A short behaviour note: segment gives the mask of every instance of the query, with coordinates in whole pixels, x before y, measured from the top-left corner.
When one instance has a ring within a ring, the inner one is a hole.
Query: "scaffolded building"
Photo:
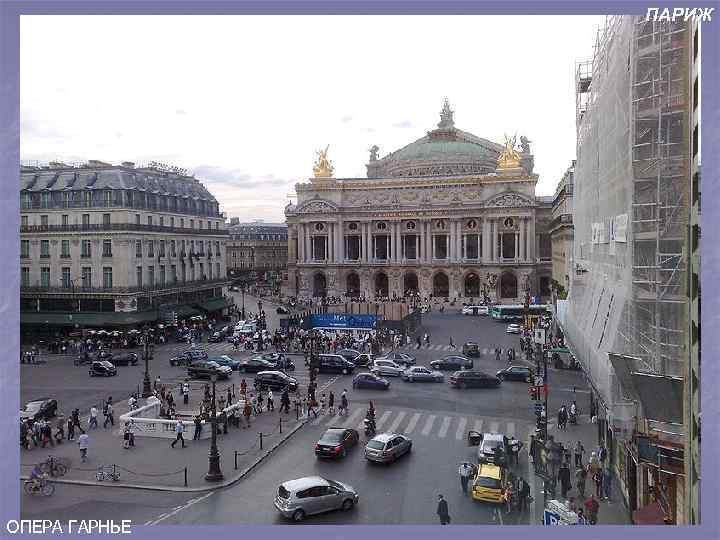
[[[576,77],[577,161],[575,171],[574,214],[575,235],[574,252],[575,268],[571,281],[568,305],[561,322],[567,338],[583,365],[593,389],[593,410],[598,414],[598,439],[608,447],[612,465],[634,520],[639,523],[662,519],[675,523],[686,523],[684,454],[686,439],[683,398],[689,358],[688,225],[690,217],[694,96],[693,91],[693,24],[684,21],[660,22],[624,16],[607,18],[605,26],[598,34],[592,61],[578,63]]]

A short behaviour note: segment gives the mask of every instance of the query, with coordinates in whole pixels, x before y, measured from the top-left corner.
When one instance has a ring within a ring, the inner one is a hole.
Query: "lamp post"
[[[241,289],[242,297],[242,301],[241,316],[242,320],[246,320],[245,309],[245,285],[243,284]]]
[[[217,422],[216,399],[216,390],[217,372],[213,369],[211,374],[212,388],[212,404],[211,402],[212,422],[211,445],[209,455],[209,468],[208,472],[205,476],[206,481],[211,482],[221,481],[224,477],[220,468],[220,455],[217,446]]]
[[[149,330],[147,326],[144,329],[143,357],[145,364],[145,369],[143,383],[143,387],[142,398],[148,398],[152,393],[149,370],[149,361],[152,357],[153,353],[149,337]]]

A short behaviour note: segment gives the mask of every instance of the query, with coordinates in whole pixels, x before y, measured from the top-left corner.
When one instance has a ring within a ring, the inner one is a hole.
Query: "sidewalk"
[[[221,468],[225,476],[224,483],[210,483],[203,479],[208,470],[208,456],[211,440],[192,441],[193,429],[185,431],[186,449],[178,443],[174,449],[169,446],[174,439],[135,436],[135,448],[123,449],[122,427],[119,423],[119,417],[127,412],[126,402],[115,407],[115,427],[102,429],[102,414],[99,419],[99,429],[87,431],[90,438],[87,463],[81,463],[77,441],[66,441],[54,447],[21,449],[21,476],[27,476],[34,463],[44,461],[49,454],[63,459],[70,466],[67,475],[53,480],[60,482],[173,491],[202,491],[237,481],[305,424],[303,418],[296,420],[295,410],[291,408],[290,414],[279,414],[279,395],[275,396],[275,412],[265,411],[251,419],[251,428],[228,426],[228,433],[217,436],[217,444],[221,457]],[[112,465],[121,476],[118,482],[109,481],[98,482],[96,478],[98,467],[105,466],[112,470]],[[198,404],[191,401],[188,407],[179,403],[178,411],[191,409]],[[87,417],[82,417],[83,428],[87,428]],[[263,433],[261,450],[259,433]],[[194,391],[195,396],[200,397],[200,391]]]

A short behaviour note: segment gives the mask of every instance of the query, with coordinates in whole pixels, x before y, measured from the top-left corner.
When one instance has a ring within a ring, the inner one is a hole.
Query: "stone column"
[[[364,263],[368,261],[367,256],[366,233],[366,224],[360,221],[360,231],[361,257],[361,262]]]
[[[456,226],[457,224],[455,220],[450,220],[449,222],[450,226],[449,230],[447,246],[448,246],[448,261],[452,263],[456,258],[455,247],[456,249]]]
[[[463,227],[463,220],[458,220],[457,224],[456,245],[457,243],[456,254],[456,259],[459,263],[463,260],[464,256],[464,252],[463,248],[464,244]]]
[[[482,226],[482,251],[479,255],[479,257],[486,265],[489,261],[489,251],[488,249],[490,244],[489,235],[489,219],[483,217]]]
[[[327,262],[334,262],[334,229],[335,223],[329,223],[329,227],[328,234],[326,238],[326,244],[325,257]]]
[[[433,249],[433,241],[432,224],[432,220],[429,220],[427,224],[427,235],[426,239],[427,243],[427,251],[428,263],[431,264],[434,256]]]
[[[498,249],[498,242],[499,238],[498,231],[498,225],[499,219],[493,219],[491,224],[492,230],[492,245],[491,249],[492,257],[493,262],[498,262],[499,258]]]
[[[301,222],[298,226],[298,245],[299,255],[298,262],[303,263],[305,262],[305,224]]]
[[[515,250],[514,257],[516,261],[518,261],[520,257],[520,233],[519,231],[515,233],[514,232],[515,240]]]
[[[524,263],[526,260],[526,236],[525,232],[526,224],[526,220],[524,217],[520,219],[520,260]]]
[[[528,245],[528,257],[532,263],[536,263],[536,245],[535,222],[535,217],[534,215],[529,218]]]
[[[338,218],[338,222],[336,228],[336,238],[335,259],[336,263],[340,264],[344,262],[344,228],[342,218]]]

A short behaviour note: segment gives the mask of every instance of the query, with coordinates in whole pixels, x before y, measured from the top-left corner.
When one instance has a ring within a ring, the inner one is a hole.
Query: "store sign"
[[[561,521],[559,514],[552,512],[546,509],[544,512],[543,521],[543,525],[550,526],[558,526],[563,524]]]
[[[135,298],[129,299],[123,298],[115,299],[115,312],[137,312],[137,301]]]
[[[348,315],[350,314],[316,314],[310,316],[310,326],[314,328],[334,328],[341,329],[345,328],[352,329],[375,329],[377,323],[378,317],[374,315],[360,314]]]

